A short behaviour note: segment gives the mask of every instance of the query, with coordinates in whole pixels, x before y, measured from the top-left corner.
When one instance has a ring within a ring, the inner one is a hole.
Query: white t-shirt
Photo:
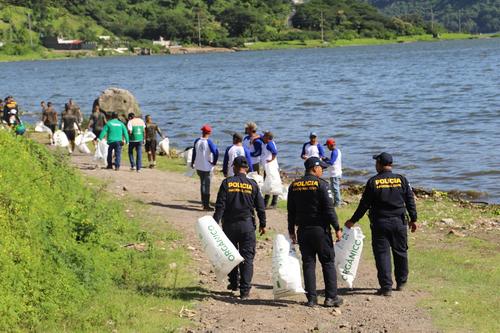
[[[336,148],[333,152],[332,150],[331,158],[335,156],[334,155],[336,149],[337,153],[337,156],[333,164],[329,167],[328,168],[329,176],[332,177],[338,177],[338,178],[342,177],[342,154],[340,150]]]
[[[233,145],[227,152],[227,156],[228,160],[227,165],[228,169],[227,170],[227,176],[229,177],[234,176],[233,163],[234,159],[239,156],[242,156],[247,157],[246,152],[245,154],[245,149],[243,146],[239,146]]]
[[[202,171],[210,171],[213,167],[213,163],[214,158],[211,148],[210,150],[210,145],[214,145],[213,144],[210,139],[200,138],[196,140],[194,148],[196,150],[196,154],[194,162],[194,169]]]

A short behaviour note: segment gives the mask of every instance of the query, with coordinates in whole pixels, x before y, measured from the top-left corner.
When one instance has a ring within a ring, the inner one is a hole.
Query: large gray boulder
[[[96,101],[102,111],[104,111],[109,117],[112,112],[117,112],[120,119],[125,120],[127,119],[127,115],[132,112],[139,116],[141,115],[141,111],[136,99],[128,90],[123,89],[114,87],[111,87],[103,91]]]

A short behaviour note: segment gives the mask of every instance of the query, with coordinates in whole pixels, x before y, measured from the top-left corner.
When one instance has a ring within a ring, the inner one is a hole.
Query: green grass
[[[394,39],[357,38],[350,40],[345,40],[343,39],[327,41],[323,43],[321,40],[310,40],[298,41],[300,40],[286,41],[258,42],[248,44],[242,50],[254,50],[287,49],[314,48],[328,48],[333,47],[356,46],[382,45],[409,42],[430,41],[453,40],[498,37],[495,35],[482,35],[480,36],[468,34],[448,33],[443,33],[439,39],[433,38],[432,35],[422,35],[398,37]]]
[[[410,282],[409,287],[416,290],[422,290],[425,295],[419,304],[431,313],[435,326],[446,332],[496,332],[500,331],[500,323],[497,319],[497,311],[500,307],[500,245],[498,241],[500,234],[498,230],[489,232],[479,229],[463,238],[447,234],[449,228],[438,229],[443,226],[439,223],[442,218],[453,218],[458,227],[467,226],[479,220],[498,218],[500,210],[498,206],[481,207],[455,202],[447,198],[435,199],[419,199],[417,203],[419,220],[428,222],[429,228],[420,229],[409,237]],[[364,251],[364,264],[374,265],[371,247],[371,234],[366,214],[359,223],[366,236]],[[341,225],[352,216],[358,201],[354,200],[352,204],[340,207],[337,211]],[[286,210],[286,201],[280,201],[278,207]]]
[[[188,319],[179,317],[179,311],[205,295],[204,291],[199,288],[192,273],[189,255],[179,244],[180,235],[167,227],[165,223],[147,214],[146,207],[137,202],[115,198],[105,192],[105,184],[95,179],[85,179],[70,166],[65,150],[49,151],[41,145],[23,137],[15,137],[7,131],[0,130],[0,148],[2,152],[2,162],[0,166],[0,225],[0,295],[0,331],[30,331],[49,332],[70,331],[87,332],[106,331],[145,332],[172,331],[191,324]],[[145,251],[125,248],[126,244],[144,243]]]

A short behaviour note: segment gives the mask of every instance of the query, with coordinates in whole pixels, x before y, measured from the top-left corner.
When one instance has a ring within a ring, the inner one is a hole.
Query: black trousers
[[[337,280],[335,267],[334,263],[335,255],[331,230],[318,226],[312,227],[301,227],[298,231],[298,240],[302,257],[305,289],[307,294],[307,299],[317,297],[315,269],[316,271],[316,255],[318,258],[322,267],[326,298],[335,298],[337,295]]]
[[[392,217],[390,218],[371,218],[372,243],[372,247],[376,263],[378,274],[378,280],[381,288],[387,290],[392,289],[393,281],[392,282],[391,253],[392,255],[395,269],[394,269],[396,284],[406,283],[408,276],[407,234],[408,228],[402,217]]]
[[[241,292],[248,292],[251,288],[251,283],[253,275],[253,261],[255,256],[256,240],[255,229],[251,231],[241,231],[236,228],[229,227],[223,229],[226,235],[238,250],[241,255],[244,259],[244,261],[234,268],[228,275],[230,285],[239,285]]]

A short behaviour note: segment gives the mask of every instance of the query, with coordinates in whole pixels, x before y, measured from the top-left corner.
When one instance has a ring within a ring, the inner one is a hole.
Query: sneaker
[[[269,210],[273,210],[277,208],[277,205],[271,205],[265,208],[265,209]]]
[[[131,171],[134,171],[135,169],[134,165],[133,167],[132,165],[130,168]]]
[[[135,172],[140,173],[142,172],[141,169],[139,169]]]
[[[317,306],[318,302],[317,304],[317,297],[310,297],[312,298],[308,298],[308,300],[305,305],[308,307],[313,307]]]
[[[227,290],[236,291],[240,288],[239,287],[237,284],[231,284],[231,283],[227,285]]]
[[[339,306],[343,304],[343,299],[340,297],[338,296],[334,298],[326,298],[324,304],[325,307],[341,307]]]
[[[204,206],[203,209],[203,211],[214,211],[214,208],[213,208],[209,206]]]
[[[381,288],[380,290],[379,288],[375,294],[381,296],[387,297],[391,297],[392,295],[392,291],[389,289],[385,289]]]
[[[249,291],[240,291],[240,298],[241,300],[245,300],[249,299]]]
[[[403,291],[406,287],[407,284],[408,283],[405,282],[397,284],[396,291]]]
[[[113,167],[108,165],[106,168],[107,169],[113,169]]]

